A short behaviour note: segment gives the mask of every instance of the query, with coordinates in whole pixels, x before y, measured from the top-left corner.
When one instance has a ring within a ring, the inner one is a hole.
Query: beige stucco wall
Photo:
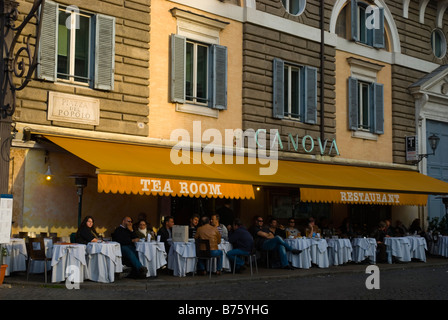
[[[341,157],[349,159],[391,163],[393,162],[392,133],[392,101],[391,66],[386,64],[345,52],[340,51],[336,51],[336,82],[335,86],[336,90],[336,134],[338,146]],[[351,75],[350,66],[346,59],[352,57],[378,64],[385,65],[377,74],[377,83],[384,84],[384,134],[378,136],[378,141],[366,140],[352,137],[352,132],[348,128],[348,79]]]
[[[151,16],[150,81],[150,106],[148,128],[149,126],[149,138],[169,139],[172,131],[179,128],[187,129],[191,135],[193,121],[201,121],[202,131],[212,128],[220,130],[224,138],[224,129],[235,129],[242,128],[242,27],[241,23],[216,16],[166,1],[152,2]],[[177,24],[177,19],[173,17],[170,11],[174,7],[196,13],[214,19],[218,19],[229,23],[220,34],[220,44],[228,47],[228,109],[220,112],[217,118],[186,113],[176,111],[176,105],[169,101],[170,87],[170,34],[176,34]]]

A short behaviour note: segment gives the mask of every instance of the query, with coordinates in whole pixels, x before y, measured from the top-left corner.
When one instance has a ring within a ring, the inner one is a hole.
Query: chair
[[[253,269],[252,260],[254,260],[257,274],[258,274],[257,257],[257,253],[254,247],[251,252],[247,254],[243,254],[235,256],[233,268],[233,274],[235,274],[236,266],[236,257],[239,256],[243,258],[245,261],[245,257],[249,259],[250,268],[251,272],[251,276],[253,276]]]
[[[28,232],[19,232],[19,238],[28,238]]]
[[[212,263],[211,265],[212,260],[215,260],[217,264],[217,261],[218,257],[213,257],[211,256],[209,240],[205,239],[197,239],[195,240],[196,248],[196,263],[197,263],[199,259],[208,260],[209,276],[211,279],[212,269]]]
[[[49,236],[50,238],[57,237],[58,237],[57,233],[51,233],[50,231]]]
[[[27,248],[28,254],[27,280],[28,281],[31,263],[32,259],[34,261],[44,261],[44,265],[45,283],[47,283],[47,261],[51,261],[51,258],[47,258],[45,251],[45,247],[43,238],[30,238],[29,241]]]
[[[46,232],[40,232],[40,235],[38,235],[42,238],[44,238],[48,237],[48,233]]]

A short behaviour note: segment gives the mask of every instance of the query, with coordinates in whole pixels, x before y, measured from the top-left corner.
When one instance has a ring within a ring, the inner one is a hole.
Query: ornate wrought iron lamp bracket
[[[0,42],[2,46],[1,50],[3,55],[3,75],[0,76],[1,99],[0,103],[1,109],[0,111],[2,119],[12,116],[15,111],[15,92],[21,90],[27,86],[31,79],[32,75],[37,67],[37,54],[39,45],[43,8],[45,0],[35,0],[30,11],[18,27],[15,26],[15,22],[18,18],[18,3],[10,0],[0,0],[1,8],[3,10],[1,19]],[[24,43],[18,43],[22,33],[25,28],[34,17],[36,20],[36,36],[34,52],[32,52],[30,42],[32,38],[31,34],[25,37]],[[19,85],[14,82],[14,77],[22,79]],[[6,4],[11,7],[9,13],[5,9]],[[7,94],[11,94],[11,99],[6,100]],[[12,37],[11,41],[6,40]],[[16,50],[17,45],[21,46]],[[39,7],[41,9],[39,16]]]

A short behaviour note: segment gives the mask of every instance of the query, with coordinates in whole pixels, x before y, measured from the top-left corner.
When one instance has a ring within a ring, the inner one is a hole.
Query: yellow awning
[[[304,188],[300,188],[300,200],[304,202],[322,202],[333,203],[356,204],[368,204],[391,205],[410,205],[425,206],[427,203],[428,196],[420,194],[412,194],[388,192],[371,191],[349,190],[326,189]]]
[[[248,198],[254,198],[250,194],[249,187],[253,191],[253,185],[348,190],[419,194],[448,194],[448,183],[427,176],[414,171],[340,165],[280,160],[276,161],[272,160],[266,164],[260,164],[259,159],[250,159],[246,157],[234,157],[219,156],[215,162],[205,159],[204,153],[189,151],[182,155],[184,163],[174,164],[172,160],[172,149],[152,146],[83,139],[57,136],[45,135],[51,141],[95,166],[99,175],[130,176],[142,178],[185,180],[246,185],[244,192],[231,187],[230,192],[223,197]],[[101,188],[110,192],[120,192],[117,186],[123,182],[115,182]],[[260,174],[269,166],[275,168],[275,174]],[[130,187],[121,186],[123,192],[133,192]]]

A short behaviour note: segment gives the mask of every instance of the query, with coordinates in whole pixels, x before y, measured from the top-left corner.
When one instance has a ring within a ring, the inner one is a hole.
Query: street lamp
[[[430,155],[435,155],[435,150],[437,149],[440,139],[436,134],[432,134],[432,135],[428,137],[428,140],[431,148],[433,152],[432,153],[424,154],[419,154],[417,163],[423,160],[423,158],[427,158]]]
[[[78,203],[78,227],[79,227],[81,223],[82,211],[82,205],[83,189],[87,186],[88,178],[96,178],[95,176],[88,174],[74,174],[68,177],[70,178],[74,178],[75,180],[75,186],[77,187]]]
[[[0,156],[0,194],[8,194],[9,174],[10,150],[15,131],[12,117],[15,111],[16,103],[15,104],[16,92],[25,88],[31,80],[31,77],[37,66],[37,55],[40,38],[41,23],[42,19],[38,17],[38,9],[42,6],[40,14],[42,16],[44,0],[35,0],[31,9],[19,26],[13,25],[18,18],[18,10],[19,2],[12,0],[0,0]],[[30,44],[31,36],[29,34],[21,44],[19,40],[24,29],[34,17],[36,20],[36,41],[34,51],[32,54]],[[14,77],[22,79],[22,81],[14,81]],[[17,43],[19,48],[16,50]]]

